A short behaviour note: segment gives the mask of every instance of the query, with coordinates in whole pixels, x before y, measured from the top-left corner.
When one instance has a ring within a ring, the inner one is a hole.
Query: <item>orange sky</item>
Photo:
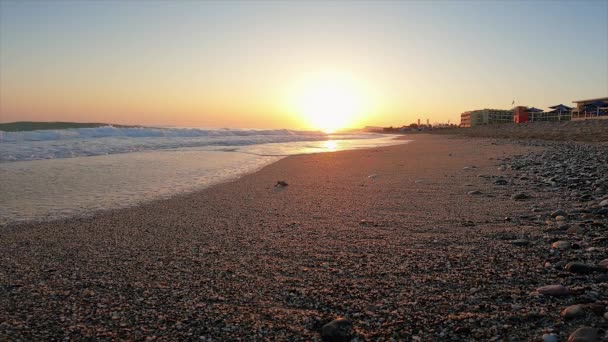
[[[164,2],[160,1],[120,2],[0,2],[0,121],[89,121],[129,124],[250,128],[318,128],[321,118],[332,115],[322,108],[349,107],[353,113],[345,126],[409,124],[417,120],[458,123],[461,111],[482,108],[511,108],[511,102],[543,108],[559,103],[570,104],[574,99],[604,96],[608,93],[608,22],[606,2],[491,2],[310,2]],[[332,102],[331,94],[319,94],[303,105],[301,99],[323,87],[324,83],[345,85],[341,104]],[[583,51],[573,46],[595,46]],[[306,83],[312,76],[318,81]],[[520,18],[514,27],[513,17]]]

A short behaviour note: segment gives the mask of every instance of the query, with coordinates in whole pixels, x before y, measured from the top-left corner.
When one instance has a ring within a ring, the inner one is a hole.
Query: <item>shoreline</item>
[[[19,219],[11,221],[0,219],[0,229],[16,226],[40,223],[48,223],[58,221],[75,220],[95,217],[106,212],[129,209],[161,201],[171,200],[174,198],[199,192],[211,187],[234,181],[240,178],[257,172],[269,165],[287,157],[311,154],[324,153],[334,153],[346,150],[329,151],[307,152],[285,155],[262,155],[245,151],[227,151],[219,150],[217,151],[198,151],[205,153],[238,153],[246,155],[254,155],[260,158],[273,158],[275,160],[262,163],[262,165],[235,175],[223,179],[213,180],[206,184],[201,184],[195,187],[185,190],[150,198],[142,198],[130,204],[123,204],[120,206],[112,206],[105,208],[90,208],[75,214],[63,214],[60,212],[68,209],[57,209],[55,213],[50,213],[42,217],[30,219]],[[394,145],[405,144],[411,140],[401,137],[396,137],[389,140],[408,140],[403,142],[395,142]],[[167,152],[163,150],[159,151],[143,151],[135,152],[135,154],[162,153]],[[354,147],[349,150],[363,150],[377,147]],[[104,156],[88,156],[83,158],[106,158],[105,154]],[[123,157],[125,154],[117,154],[113,157]],[[17,163],[27,163],[32,161],[18,161]],[[389,146],[393,145],[381,145],[378,147]],[[272,144],[282,144],[280,143],[269,143]]]
[[[95,217],[18,225],[23,229],[2,229],[0,247],[6,253],[0,260],[0,305],[7,309],[0,316],[0,336],[7,338],[37,339],[66,337],[192,339],[281,339],[306,340],[319,339],[321,327],[336,317],[348,317],[360,339],[411,339],[417,336],[420,340],[479,339],[530,339],[541,336],[548,325],[566,335],[574,323],[555,325],[562,303],[531,294],[552,277],[543,266],[547,251],[541,242],[544,232],[529,220],[531,206],[541,202],[547,211],[557,200],[540,193],[530,200],[518,201],[510,199],[514,192],[531,190],[525,180],[518,179],[514,170],[498,168],[515,156],[545,149],[487,139],[418,135],[408,144],[359,150],[292,156],[279,160],[254,173],[189,194],[133,208],[113,210]],[[532,247],[517,248],[511,242],[519,238],[529,239]],[[508,187],[493,183],[501,176],[512,180]],[[286,180],[288,187],[275,187],[276,180]]]

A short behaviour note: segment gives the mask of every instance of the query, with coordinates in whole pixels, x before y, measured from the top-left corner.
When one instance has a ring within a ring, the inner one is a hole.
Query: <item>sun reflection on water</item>
[[[324,141],[323,146],[322,146],[325,150],[330,151],[336,151],[336,150],[338,146],[338,142],[334,140],[326,140],[328,141]]]

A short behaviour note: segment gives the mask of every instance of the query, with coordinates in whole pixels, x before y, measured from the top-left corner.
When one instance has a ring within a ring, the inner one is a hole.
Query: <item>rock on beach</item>
[[[531,197],[525,193],[516,193],[511,196],[511,199],[516,200],[523,200],[528,199]]]
[[[598,329],[589,327],[581,327],[573,332],[568,338],[568,342],[599,342],[600,338]]]
[[[548,285],[537,288],[537,292],[543,295],[548,296],[564,296],[569,294],[570,292],[568,288],[562,285]]]
[[[344,318],[338,318],[328,323],[322,327],[321,336],[323,341],[328,342],[349,342],[354,336],[353,326],[351,320]]]

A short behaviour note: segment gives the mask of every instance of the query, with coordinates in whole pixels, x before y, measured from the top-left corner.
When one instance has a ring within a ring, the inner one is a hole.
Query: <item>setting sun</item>
[[[335,75],[326,75],[302,83],[294,92],[290,105],[295,112],[312,128],[321,130],[327,133],[332,133],[340,129],[349,127],[358,123],[365,112],[367,106],[364,100],[364,93],[357,87],[355,82],[344,77],[339,77]]]

